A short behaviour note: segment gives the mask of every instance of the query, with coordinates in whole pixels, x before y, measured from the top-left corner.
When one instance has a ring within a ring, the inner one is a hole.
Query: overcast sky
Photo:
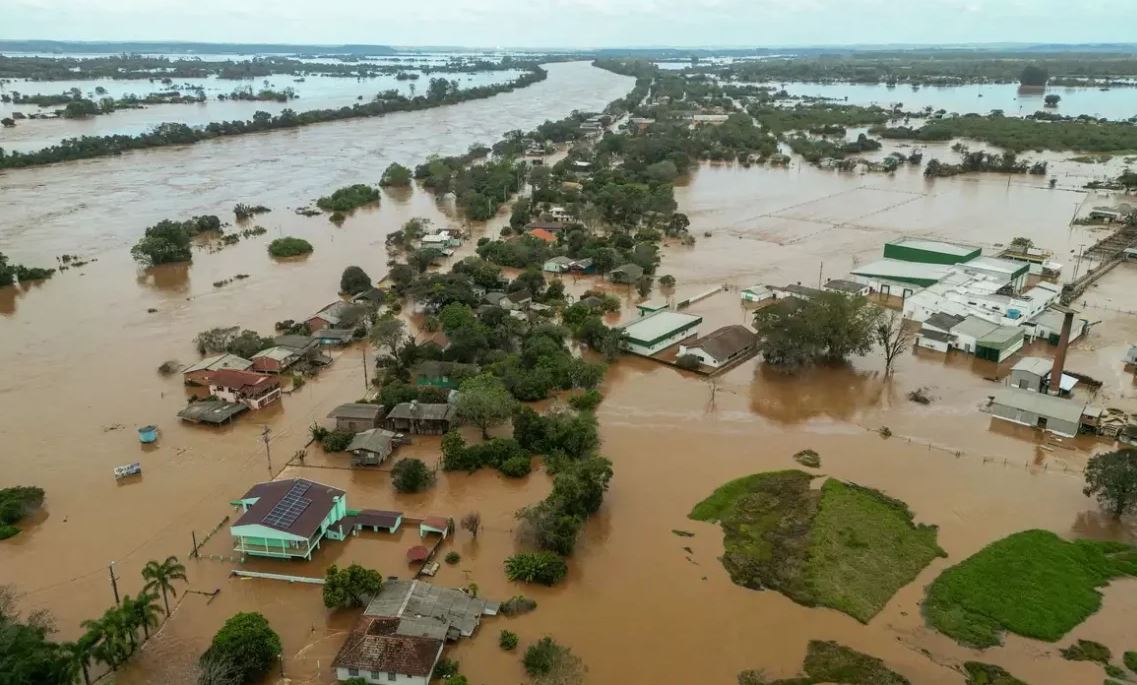
[[[760,46],[881,43],[1038,42],[1137,42],[1134,18],[1135,0],[424,0],[410,2],[386,0],[4,0],[0,16],[0,38],[80,40],[175,40],[224,42],[355,43],[403,45],[457,45],[487,47],[706,46]]]

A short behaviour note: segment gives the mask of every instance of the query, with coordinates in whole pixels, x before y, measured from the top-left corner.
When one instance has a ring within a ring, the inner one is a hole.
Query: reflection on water
[[[190,288],[190,273],[192,265],[188,263],[176,263],[174,264],[166,264],[139,270],[136,280],[137,284],[174,294],[188,292]]]

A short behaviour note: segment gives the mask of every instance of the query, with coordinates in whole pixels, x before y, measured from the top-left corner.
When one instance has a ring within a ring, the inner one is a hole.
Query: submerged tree
[[[875,338],[885,358],[885,375],[890,376],[893,371],[893,365],[898,356],[907,351],[915,338],[915,330],[905,324],[905,320],[902,314],[894,310],[888,310],[887,313],[882,312],[877,318],[875,325]]]
[[[172,582],[176,580],[187,581],[185,566],[180,563],[176,557],[171,555],[162,562],[154,560],[149,561],[142,570],[142,577],[147,581],[144,586],[144,590],[148,593],[161,592],[165,606],[165,614],[169,616],[168,594],[176,596],[176,591]]]
[[[1125,448],[1115,451],[1096,455],[1090,458],[1085,469],[1085,486],[1083,491],[1086,496],[1095,496],[1099,503],[1117,519],[1124,514],[1137,510],[1137,449]]]

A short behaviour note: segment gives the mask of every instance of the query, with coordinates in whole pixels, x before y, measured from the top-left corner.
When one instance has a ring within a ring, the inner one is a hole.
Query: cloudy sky
[[[429,0],[413,2],[389,0],[67,0],[4,0],[0,16],[0,38],[82,40],[183,40],[223,42],[359,43],[405,45],[442,45],[531,47],[670,46],[765,46],[839,44],[1002,42],[1137,42],[1133,19],[1134,0]]]

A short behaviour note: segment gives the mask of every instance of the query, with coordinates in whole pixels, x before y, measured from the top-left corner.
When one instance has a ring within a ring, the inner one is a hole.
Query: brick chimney
[[[1049,392],[1053,394],[1059,394],[1061,386],[1061,380],[1064,368],[1074,317],[1074,311],[1068,308],[1062,308],[1064,316],[1060,337],[1050,377]]]

